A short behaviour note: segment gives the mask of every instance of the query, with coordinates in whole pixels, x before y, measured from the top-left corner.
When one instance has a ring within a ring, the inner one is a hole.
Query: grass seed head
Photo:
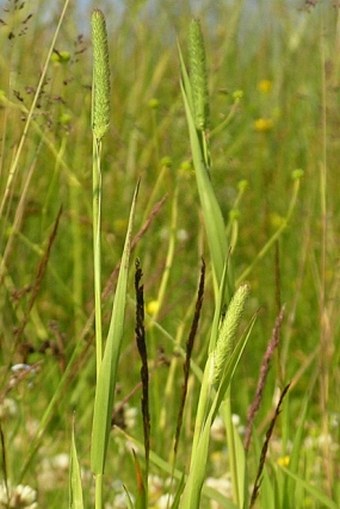
[[[215,358],[214,379],[214,383],[219,383],[225,366],[234,348],[237,331],[241,321],[245,306],[250,290],[249,285],[245,284],[240,286],[234,295],[230,303],[225,317],[221,326],[214,354]]]
[[[92,128],[95,137],[99,140],[103,137],[108,128],[110,120],[110,77],[109,56],[108,43],[105,19],[103,14],[99,9],[95,9],[92,14],[92,31],[93,53],[93,90],[92,113]]]
[[[205,50],[203,37],[199,21],[197,19],[193,19],[190,25],[189,34],[189,55],[190,77],[192,91],[195,125],[198,130],[203,130],[207,129],[209,122],[209,107],[208,88],[206,64]]]

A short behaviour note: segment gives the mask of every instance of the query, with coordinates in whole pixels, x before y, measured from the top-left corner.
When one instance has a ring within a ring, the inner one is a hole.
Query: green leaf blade
[[[91,446],[91,466],[94,473],[98,475],[104,473],[106,456],[111,425],[112,412],[119,359],[122,342],[126,300],[127,291],[128,271],[131,247],[131,241],[132,227],[139,184],[137,185],[132,202],[129,220],[116,291],[114,298],[110,324],[103,357],[99,370],[95,397],[93,423]]]

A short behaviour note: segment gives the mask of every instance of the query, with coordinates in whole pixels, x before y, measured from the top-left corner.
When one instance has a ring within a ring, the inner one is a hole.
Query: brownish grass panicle
[[[20,342],[21,337],[24,331],[29,320],[30,314],[31,312],[37,297],[43,280],[45,276],[53,245],[57,236],[58,229],[62,212],[62,205],[59,210],[56,218],[51,232],[48,238],[47,244],[46,248],[38,265],[34,281],[30,289],[30,296],[26,310],[23,319],[21,323],[15,332],[14,347],[17,347]],[[23,359],[23,362],[26,362],[26,359]]]
[[[278,347],[280,339],[280,331],[284,316],[284,308],[283,306],[280,312],[276,319],[272,334],[262,361],[255,396],[248,410],[246,432],[245,430],[244,446],[246,453],[249,449],[253,425],[255,417],[261,403],[267,377],[270,367],[271,360],[277,347]]]
[[[268,430],[267,429],[265,440],[261,450],[261,453],[257,472],[250,501],[249,509],[251,509],[254,505],[259,493],[261,482],[261,478],[264,467],[265,462],[270,441],[274,428],[277,419],[280,413],[281,407],[283,400],[289,389],[290,385],[289,383],[282,392],[277,405],[275,409],[275,412],[271,420]]]

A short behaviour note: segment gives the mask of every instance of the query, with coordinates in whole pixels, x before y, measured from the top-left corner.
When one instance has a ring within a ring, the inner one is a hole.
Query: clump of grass
[[[176,79],[178,63],[170,26],[162,2],[155,2],[148,18],[141,3],[115,17],[113,31],[106,39],[104,15],[96,9],[93,21],[102,32],[94,33],[94,64],[91,70],[87,37],[74,34],[74,11],[65,7],[57,29],[35,1],[7,2],[0,14],[0,41],[3,57],[0,63],[0,305],[1,366],[0,421],[3,484],[0,496],[5,505],[91,507],[118,506],[124,493],[128,508],[167,504],[169,508],[208,507],[213,502],[230,509],[253,507],[336,509],[339,505],[337,429],[338,373],[338,291],[336,239],[337,221],[337,107],[336,92],[338,61],[335,51],[339,11],[320,1],[306,13],[274,1],[270,9],[280,8],[280,18],[267,11],[272,22],[258,32],[244,30],[246,4],[207,4],[199,9],[203,32],[198,19],[188,22],[185,7],[177,6],[176,27],[180,41],[184,40],[181,26],[188,28],[188,46],[180,55],[181,85]],[[142,317],[141,280],[138,287],[140,340],[144,334],[143,375],[149,370],[150,431],[145,434],[147,410],[137,421],[135,415],[147,387],[138,382],[140,364],[135,341],[134,299],[126,270],[134,248],[146,274],[145,294],[152,297]],[[67,500],[67,470],[45,469],[60,453],[70,459],[69,504]],[[280,412],[271,389],[284,387],[292,380]],[[107,49],[114,47],[115,89],[111,93]],[[143,174],[138,208],[131,202],[132,184]],[[212,435],[211,426],[217,416],[224,434],[218,443]],[[284,301],[285,321],[278,317],[268,347],[264,342]],[[196,275],[202,254],[207,264],[196,293]],[[132,216],[134,211],[142,226],[132,239]],[[246,436],[242,432],[249,401],[253,401]],[[225,493],[217,481],[227,472],[229,485]],[[231,322],[231,311],[238,296],[243,303]],[[89,130],[91,75],[93,108]],[[90,188],[91,134],[92,138],[92,194]],[[115,123],[110,122],[110,101],[114,106]],[[96,298],[92,304],[92,271]],[[208,471],[217,483],[206,482]],[[277,364],[273,362],[280,336]],[[253,291],[242,299],[248,285]]]

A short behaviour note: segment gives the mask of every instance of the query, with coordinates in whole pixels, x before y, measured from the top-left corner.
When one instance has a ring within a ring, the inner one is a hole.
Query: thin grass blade
[[[247,506],[247,469],[245,451],[240,437],[233,422],[232,417],[230,394],[228,396],[221,406],[221,412],[224,422],[226,430],[228,454],[229,460],[234,498],[238,507],[241,509]]]
[[[181,509],[198,509],[200,505],[201,494],[206,472],[206,468],[208,453],[210,438],[210,427],[208,421],[205,426],[204,426],[197,445],[192,452],[191,467],[182,496]]]
[[[138,458],[134,450],[133,452],[135,470],[136,482],[137,492],[136,494],[135,509],[147,509],[147,488],[146,481],[143,474]]]
[[[70,483],[69,490],[70,494],[69,498],[70,502],[70,509],[84,509],[84,504],[82,486],[80,465],[78,457],[75,439],[75,431],[73,425],[72,430],[71,455],[70,456]]]
[[[318,500],[324,509],[338,509],[338,504],[334,501],[329,498],[324,492],[320,491],[317,487],[312,485],[307,481],[303,479],[283,466],[279,467],[290,477],[295,480],[297,484],[301,485],[302,488],[312,496],[313,500]]]

